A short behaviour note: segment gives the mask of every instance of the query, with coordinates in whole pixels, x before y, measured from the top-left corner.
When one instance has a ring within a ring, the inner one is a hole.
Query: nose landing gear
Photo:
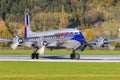
[[[80,59],[80,54],[74,50],[73,51],[70,55],[70,59],[76,59],[76,60]]]

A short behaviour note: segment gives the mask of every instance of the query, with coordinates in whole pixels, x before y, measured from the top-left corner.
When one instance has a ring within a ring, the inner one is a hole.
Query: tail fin
[[[25,39],[29,37],[31,33],[32,34],[33,33],[30,27],[30,20],[28,12],[26,15],[25,13],[25,22],[24,33],[24,37]]]

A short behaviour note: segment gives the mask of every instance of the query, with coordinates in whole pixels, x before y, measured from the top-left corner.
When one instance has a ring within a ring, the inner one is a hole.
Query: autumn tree
[[[94,29],[85,29],[84,31],[84,35],[87,41],[88,40],[89,41],[97,39],[96,38],[96,37]]]
[[[68,25],[68,17],[64,9],[64,5],[62,5],[61,14],[60,18],[59,29],[63,29],[67,27]]]
[[[2,19],[0,22],[1,26],[0,24],[0,38],[12,38],[12,36],[9,31],[4,21]],[[9,44],[7,43],[0,43],[0,46],[7,46]]]

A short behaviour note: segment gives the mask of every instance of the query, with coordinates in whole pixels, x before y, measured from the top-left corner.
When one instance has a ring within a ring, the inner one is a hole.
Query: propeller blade
[[[115,48],[116,47],[111,44],[109,44],[108,47],[110,50],[114,50]]]
[[[11,48],[14,50],[18,47],[19,43],[20,42],[16,42],[12,44],[11,43]]]
[[[44,54],[45,46],[43,46],[39,49],[38,50],[39,55],[40,54]]]

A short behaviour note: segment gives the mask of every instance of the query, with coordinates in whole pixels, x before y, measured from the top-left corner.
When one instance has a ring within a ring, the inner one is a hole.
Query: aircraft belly
[[[76,47],[76,46],[82,44],[80,42],[73,40],[68,40],[61,46],[63,46],[69,49]]]

